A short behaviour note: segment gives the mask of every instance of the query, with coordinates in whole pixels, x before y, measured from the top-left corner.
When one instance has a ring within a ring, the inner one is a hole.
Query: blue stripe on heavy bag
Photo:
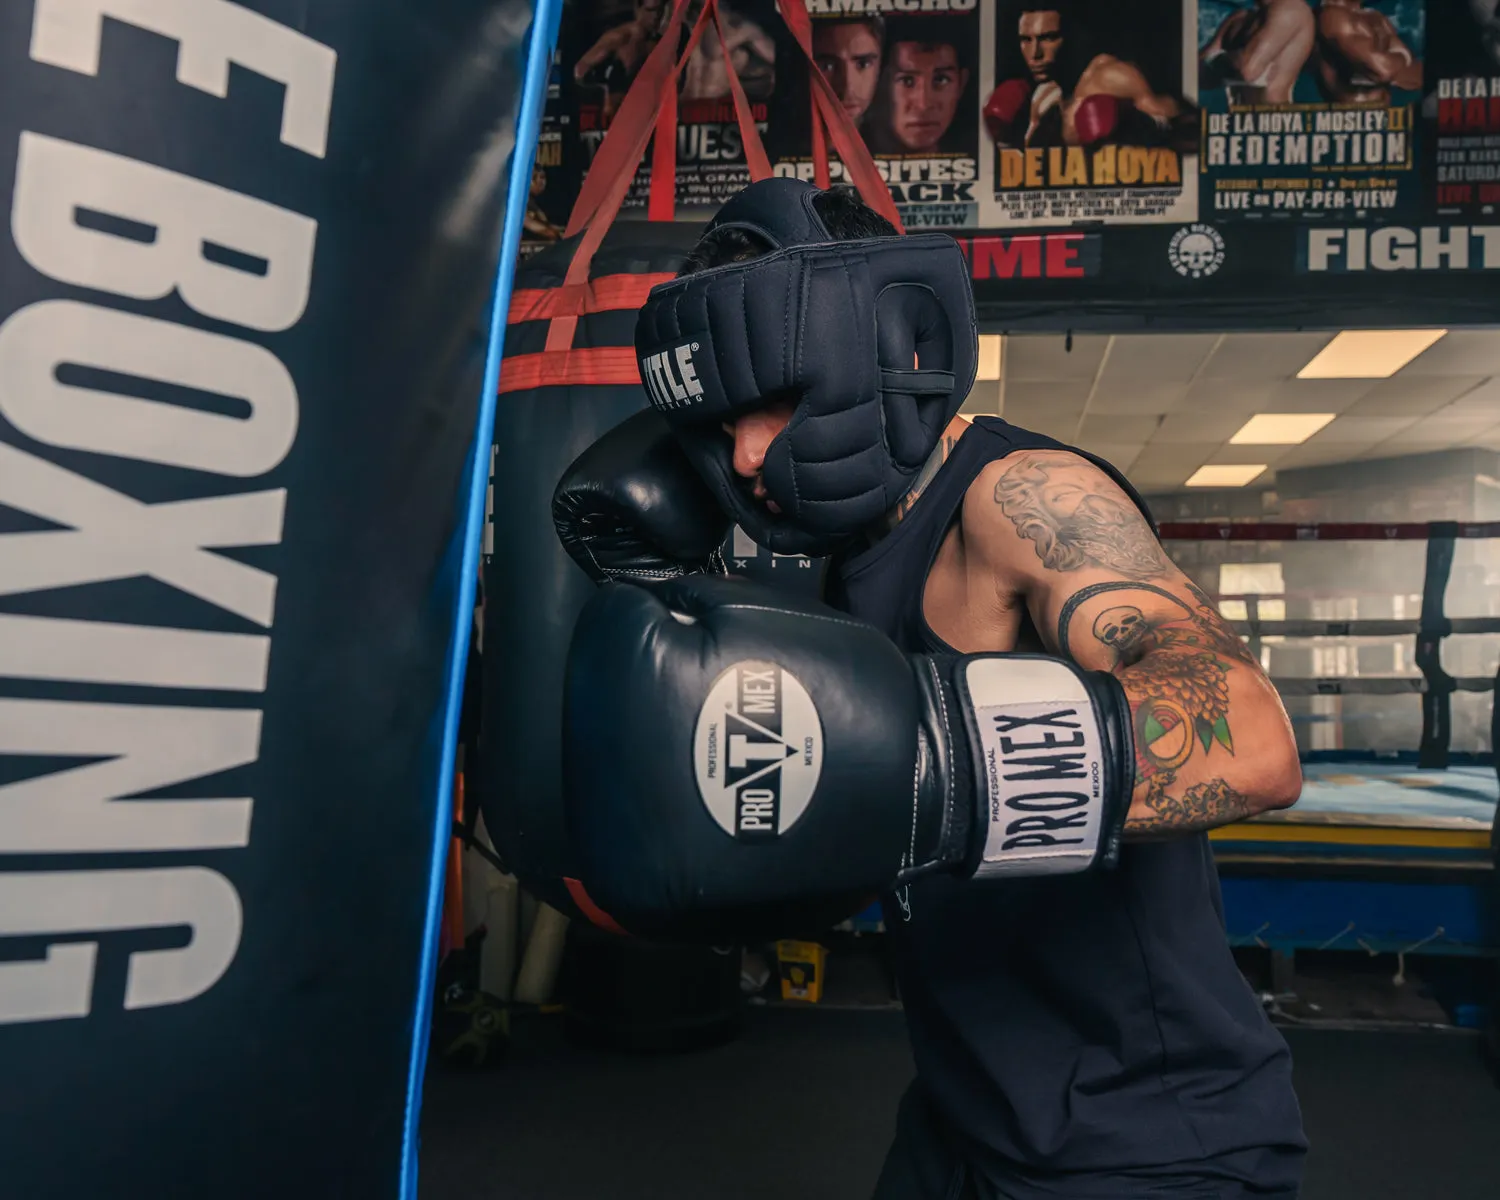
[[[0,1193],[20,1198],[349,1196],[364,1199],[410,1194],[418,999],[422,992],[450,650],[459,600],[464,471],[482,398],[483,316],[494,282],[532,7],[520,0],[268,0],[253,4],[15,0],[0,9],[0,190],[12,207],[0,259],[0,1171]]]

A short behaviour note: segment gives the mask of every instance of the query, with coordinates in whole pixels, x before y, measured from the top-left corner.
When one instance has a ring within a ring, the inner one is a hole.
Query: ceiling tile
[[[1119,379],[1112,381],[1101,381],[1089,403],[1089,412],[1107,415],[1138,416],[1171,412],[1182,406],[1188,394],[1188,385],[1183,382],[1169,382],[1139,379]]]
[[[1420,453],[1473,443],[1475,439],[1500,426],[1492,417],[1471,415],[1454,417],[1434,416],[1420,419],[1411,426],[1375,448],[1391,454]]]
[[[1270,407],[1264,411],[1293,412],[1342,412],[1370,391],[1374,381],[1368,379],[1350,380],[1333,379],[1311,380],[1290,379],[1274,387],[1267,401]]]
[[[1084,419],[1081,436],[1087,442],[1097,441],[1104,442],[1145,444],[1156,431],[1160,418],[1153,416],[1127,416],[1100,414],[1091,410]]]
[[[1263,333],[1227,335],[1216,351],[1207,360],[1201,374],[1201,378],[1256,379],[1285,379],[1293,376],[1336,335],[1330,332],[1314,333]]]
[[[1143,379],[1184,382],[1191,380],[1221,338],[1218,334],[1137,334],[1116,336],[1104,361],[1103,380]]]
[[[1142,472],[1133,468],[1126,476],[1137,490],[1144,495],[1171,493],[1180,490],[1189,472],[1176,472],[1165,474]]]
[[[1246,413],[1201,410],[1176,412],[1165,416],[1151,440],[1152,444],[1186,444],[1197,443],[1222,444],[1245,423]]]
[[[1008,381],[1005,390],[1006,419],[1013,419],[1010,413],[1022,411],[1070,412],[1076,415],[1082,413],[1092,386],[1086,381]]]
[[[1376,444],[1361,457],[1368,458],[1398,457],[1407,454],[1424,454],[1454,448],[1465,444],[1463,435],[1450,432],[1419,436],[1412,436],[1409,432],[1402,434],[1399,438]]]
[[[1305,444],[1332,443],[1375,442],[1396,436],[1411,427],[1417,419],[1413,417],[1367,417],[1339,416]]]
[[[1471,330],[1451,331],[1398,373],[1403,376],[1422,375],[1488,375],[1500,373],[1500,330]]]
[[[1278,471],[1310,466],[1326,465],[1354,461],[1375,445],[1372,441],[1356,442],[1313,442],[1290,448],[1276,463]]]
[[[1143,447],[1138,444],[1095,441],[1086,437],[1079,442],[1080,448],[1100,457],[1120,471],[1128,474],[1139,455]]]
[[[1166,474],[1176,473],[1179,480],[1184,479],[1219,449],[1216,443],[1165,445],[1147,443],[1133,464],[1132,470]]]
[[[1288,445],[1243,445],[1225,444],[1215,450],[1209,461],[1214,464],[1239,464],[1262,463],[1275,466],[1293,447]]]
[[[1069,380],[1092,380],[1097,372],[1109,339],[1105,336],[1073,336],[1071,353],[1064,334],[1047,335],[1015,335],[1008,338],[1005,347],[1004,370],[1007,381]]]
[[[1441,410],[1444,415],[1464,413],[1480,414],[1491,413],[1500,421],[1500,378],[1491,378],[1473,389],[1462,394],[1451,403]]]
[[[1068,442],[1075,441],[1078,422],[1078,414],[1045,407],[1029,407],[1020,411],[1007,411],[1005,420],[1024,429]]]
[[[959,411],[966,415],[977,415],[981,414],[996,415],[1001,411],[1002,390],[1000,380],[981,380],[975,382]]]
[[[1482,376],[1398,376],[1378,382],[1344,411],[1350,416],[1425,416],[1470,391],[1485,380]]]
[[[1469,413],[1451,415],[1446,409],[1438,413],[1418,419],[1413,425],[1399,434],[1402,438],[1427,436],[1449,432],[1465,437],[1488,431],[1500,424],[1500,418],[1493,414]]]
[[[1232,411],[1244,413],[1246,417],[1258,411],[1268,411],[1267,405],[1277,386],[1274,380],[1203,379],[1199,378],[1190,388],[1182,408],[1186,410]]]

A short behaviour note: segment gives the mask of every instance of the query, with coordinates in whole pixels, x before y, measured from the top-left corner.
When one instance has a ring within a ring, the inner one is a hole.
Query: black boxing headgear
[[[707,228],[738,228],[768,241],[774,249],[761,257],[708,269],[653,288],[638,316],[634,341],[643,384],[727,512],[757,542],[778,553],[826,554],[892,509],[913,483],[972,387],[977,363],[977,334],[967,264],[956,242],[940,233],[837,241],[811,204],[819,189],[798,180],[774,178],[752,184],[727,202]],[[767,450],[761,479],[780,512],[774,514],[751,496],[750,483],[732,470],[733,445],[722,424],[782,398],[795,404],[791,419]]]

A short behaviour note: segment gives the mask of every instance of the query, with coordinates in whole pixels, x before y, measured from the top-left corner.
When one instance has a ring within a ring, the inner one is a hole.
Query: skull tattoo
[[[1142,610],[1134,606],[1124,605],[1107,609],[1096,618],[1093,627],[1094,637],[1111,648],[1121,660],[1133,656],[1140,648],[1150,629]]]

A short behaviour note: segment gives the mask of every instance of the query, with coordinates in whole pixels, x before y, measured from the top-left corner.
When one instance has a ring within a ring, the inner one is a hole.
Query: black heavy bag
[[[10,213],[0,240],[0,1196],[23,1200],[412,1196],[434,950],[454,721],[451,705],[477,558],[486,315],[501,262],[514,261],[559,6],[552,0],[12,0],[0,6],[0,193]]]
[[[591,260],[587,287],[563,283],[581,238],[574,236],[527,259],[518,271],[511,300],[491,462],[491,514],[486,529],[484,564],[484,667],[479,798],[487,830],[501,857],[531,893],[572,917],[581,914],[565,880],[577,879],[561,803],[561,729],[563,668],[574,622],[596,587],[565,553],[555,534],[551,512],[552,491],[566,468],[588,445],[648,403],[638,377],[633,341],[636,313],[653,284],[672,278],[701,227],[662,223],[635,223],[611,228]]]

